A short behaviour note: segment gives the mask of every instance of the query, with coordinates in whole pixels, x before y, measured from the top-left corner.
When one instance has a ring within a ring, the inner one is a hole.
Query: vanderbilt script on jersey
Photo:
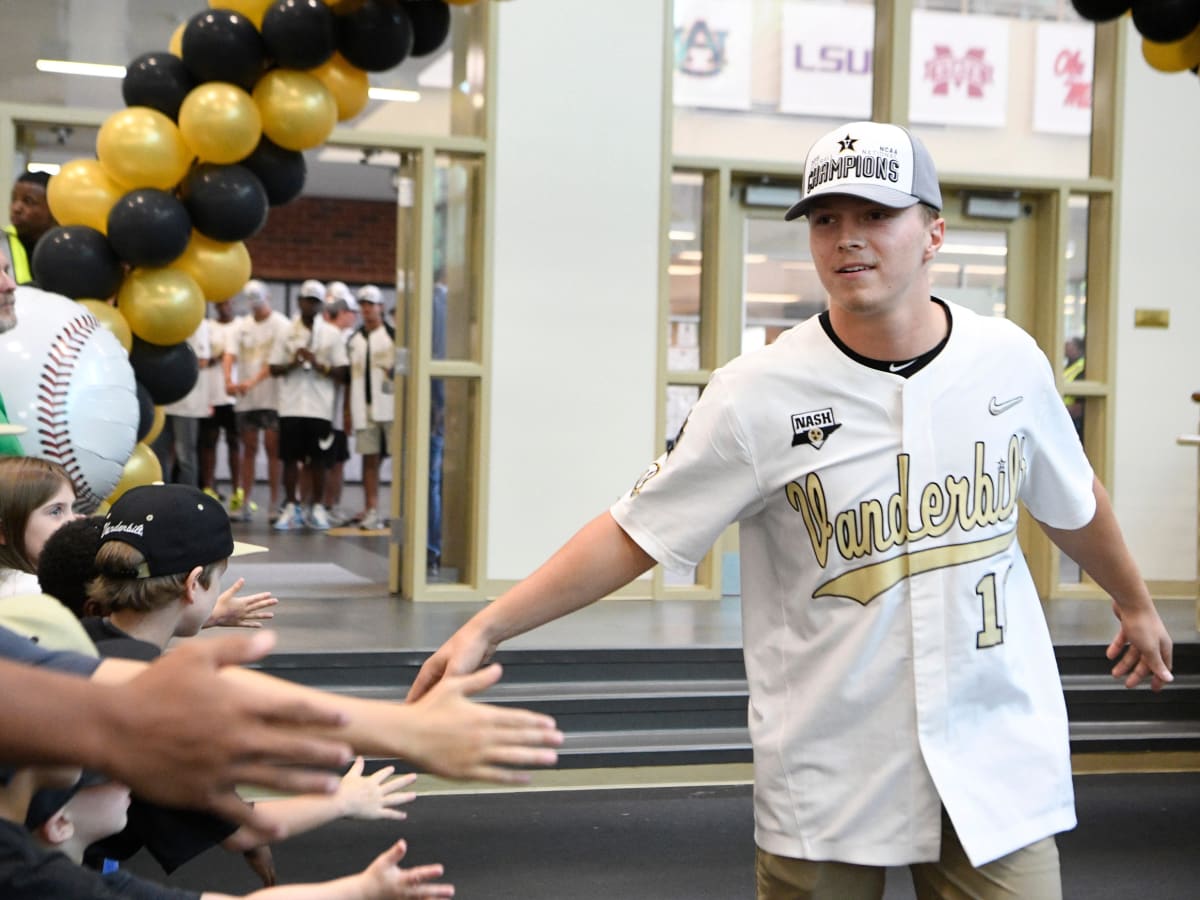
[[[974,471],[961,477],[948,475],[942,483],[931,482],[921,487],[919,509],[915,521],[910,515],[909,454],[897,456],[897,490],[884,501],[874,497],[830,516],[820,472],[810,472],[802,483],[793,480],[784,487],[789,505],[802,516],[819,567],[826,568],[831,544],[846,562],[946,534],[956,524],[965,533],[1012,519],[1014,527],[1017,502],[1026,467],[1020,439],[1015,434],[1009,438],[1006,460],[1000,463],[995,479],[985,468],[985,445],[976,442]],[[851,570],[819,586],[813,596],[844,596],[865,605],[904,578],[943,567],[987,558],[1008,547],[1014,536],[1013,528],[1005,533],[976,541],[915,550]]]

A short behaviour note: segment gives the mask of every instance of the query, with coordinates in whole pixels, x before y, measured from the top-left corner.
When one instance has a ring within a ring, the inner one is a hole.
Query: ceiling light
[[[32,172],[43,172],[52,175],[56,175],[60,171],[61,165],[57,163],[47,162],[39,162],[36,161],[28,163],[26,167],[27,171]]]
[[[124,66],[116,65],[59,60],[38,59],[35,64],[38,71],[49,73],[110,78],[124,78],[126,71]]]
[[[698,265],[682,265],[674,264],[668,266],[668,273],[673,276],[696,276],[701,273],[702,267]]]
[[[675,229],[671,229],[669,232],[669,239],[673,241],[694,241],[696,236],[694,231],[690,231]]]

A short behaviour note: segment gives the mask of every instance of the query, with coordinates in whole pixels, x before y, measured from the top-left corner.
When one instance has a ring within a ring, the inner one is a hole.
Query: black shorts
[[[347,435],[344,431],[333,431],[334,439],[332,450],[333,464],[343,463],[350,458],[349,445]]]
[[[279,417],[279,458],[285,462],[301,462],[306,464],[328,468],[333,464],[334,433],[330,421],[324,419],[303,417]]]
[[[222,430],[225,432],[226,440],[229,447],[236,448],[239,440],[239,431],[233,404],[213,406],[213,415],[201,421],[199,425],[198,443],[201,448],[211,449],[216,447]]]

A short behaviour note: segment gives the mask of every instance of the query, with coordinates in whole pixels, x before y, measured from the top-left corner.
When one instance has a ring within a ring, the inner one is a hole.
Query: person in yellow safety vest
[[[1075,337],[1067,340],[1064,346],[1064,354],[1066,361],[1063,377],[1065,383],[1071,383],[1082,378],[1085,372],[1085,346],[1083,338]],[[1072,395],[1064,395],[1063,399],[1077,431],[1082,441],[1083,431],[1084,406],[1081,399]]]
[[[34,248],[41,237],[57,224],[50,211],[47,199],[47,186],[50,176],[44,172],[25,172],[18,177],[12,189],[9,217],[11,224],[4,228],[14,277],[18,284],[33,284],[32,261]]]

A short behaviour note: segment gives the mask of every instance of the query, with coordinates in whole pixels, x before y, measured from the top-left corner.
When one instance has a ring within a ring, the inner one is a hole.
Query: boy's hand
[[[1154,607],[1123,610],[1114,600],[1112,609],[1120,624],[1117,634],[1106,650],[1106,657],[1111,660],[1118,660],[1112,670],[1113,678],[1124,678],[1125,687],[1134,688],[1149,676],[1152,690],[1157,692],[1174,679],[1171,670],[1173,655],[1173,642]]]
[[[363,776],[364,760],[362,756],[358,756],[342,779],[337,792],[338,799],[341,803],[344,817],[366,820],[383,819],[404,820],[407,814],[393,808],[414,801],[416,793],[402,790],[416,780],[417,774],[407,774],[393,777],[394,767],[390,766],[384,767],[368,776]]]
[[[420,699],[446,677],[471,673],[490,660],[497,650],[497,645],[489,642],[468,624],[456,632],[423,664],[406,697],[407,702],[414,702]]]
[[[269,609],[280,602],[269,591],[243,596],[235,596],[236,592],[244,585],[244,578],[238,578],[233,585],[220,595],[209,618],[204,624],[204,628],[219,626],[232,627],[261,628],[264,620],[273,619],[275,614]]]
[[[444,871],[441,863],[405,869],[398,865],[405,855],[407,849],[405,840],[400,840],[373,861],[361,876],[363,883],[363,895],[366,900],[417,900],[421,898],[453,898],[455,890],[452,884],[429,884],[433,879],[441,877]]]

